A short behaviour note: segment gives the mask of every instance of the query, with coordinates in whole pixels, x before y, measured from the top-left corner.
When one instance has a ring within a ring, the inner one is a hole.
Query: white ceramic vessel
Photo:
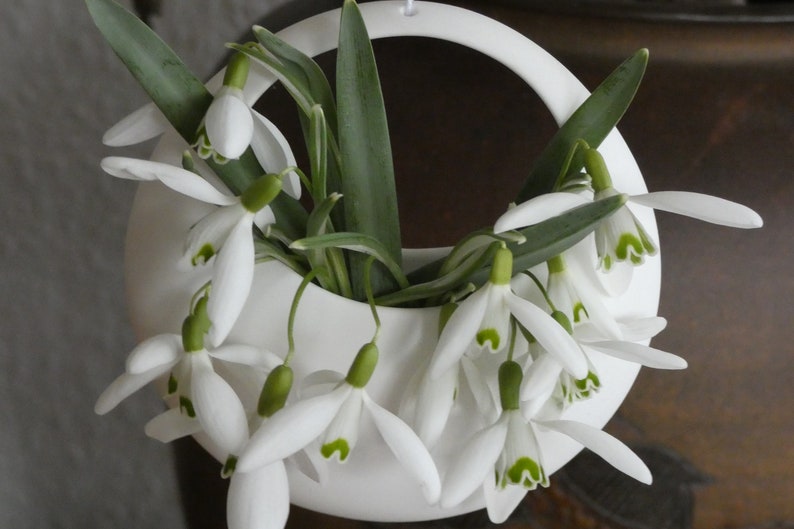
[[[134,202],[127,240],[126,272],[131,319],[140,338],[179,330],[192,295],[209,277],[208,270],[186,271],[180,264],[186,232],[211,208],[154,184],[142,184]],[[366,3],[360,6],[372,38],[424,36],[455,42],[484,53],[513,70],[540,96],[558,123],[562,123],[589,94],[566,68],[525,37],[502,24],[470,11],[441,4],[415,2],[413,16],[404,15],[404,1]],[[447,517],[481,508],[485,501],[479,492],[451,511],[427,505],[415,483],[405,474],[372,426],[365,419],[359,442],[346,464],[332,465],[328,484],[322,487],[288,464],[291,500],[302,507],[343,517],[379,521],[412,521]],[[371,338],[374,327],[369,307],[310,285],[299,307],[295,333],[297,352],[292,364],[298,381],[310,373],[324,368],[345,372],[358,349]],[[433,350],[437,337],[438,309],[381,309],[380,363],[367,390],[378,403],[395,412],[411,375]],[[258,265],[250,298],[228,341],[256,344],[283,356],[287,350],[287,317],[300,277],[276,262]],[[593,399],[571,406],[563,416],[600,427],[608,421],[628,393],[639,368],[634,364],[599,355],[594,358],[604,387]],[[658,256],[639,269],[627,293],[607,303],[617,316],[655,316],[660,284],[660,266]],[[335,10],[303,21],[278,34],[287,42],[313,56],[336,47],[339,13]],[[632,154],[615,130],[599,148],[610,166],[617,187],[628,194],[646,191]],[[459,409],[451,419],[447,432],[433,454],[441,470],[479,424],[466,418]],[[544,431],[539,435],[548,474],[553,473],[578,453],[582,446],[559,434]],[[179,139],[164,137],[154,157],[178,163],[183,147]],[[246,86],[247,97],[256,99],[276,80],[264,77]],[[652,237],[658,235],[651,211],[636,211]],[[422,261],[427,252],[412,255]],[[214,449],[203,440],[210,453]]]

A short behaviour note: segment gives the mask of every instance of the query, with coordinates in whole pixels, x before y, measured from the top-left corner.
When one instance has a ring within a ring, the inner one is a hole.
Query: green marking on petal
[[[196,253],[191,259],[191,264],[194,266],[205,263],[214,256],[216,252],[214,247],[211,244],[207,243],[202,245]]]
[[[522,484],[525,488],[534,489],[539,484],[543,484],[546,480],[545,470],[533,459],[525,456],[518,459],[506,472],[506,476],[510,483],[517,484]]]
[[[623,233],[620,237],[617,245],[615,249],[615,255],[620,260],[625,260],[630,258],[634,264],[638,264],[642,262],[642,257],[644,250],[642,240],[633,233]],[[639,262],[634,260],[639,256]]]
[[[338,451],[340,461],[345,461],[350,453],[350,449],[347,440],[341,438],[321,446],[321,453],[326,459],[330,459]]]
[[[191,418],[195,418],[196,416],[195,410],[192,402],[189,398],[184,396],[179,396],[179,406],[181,411]]]
[[[573,308],[573,315],[575,323],[579,323],[585,319],[583,318],[589,318],[589,314],[581,301],[575,304]]]
[[[174,394],[177,390],[178,386],[178,382],[176,378],[174,376],[172,372],[169,376],[167,384],[167,393],[170,395]]]
[[[481,347],[485,346],[486,342],[490,342],[490,348],[495,351],[499,351],[500,341],[500,336],[497,330],[493,328],[487,328],[479,331],[476,336],[476,341]]]
[[[224,478],[228,478],[234,473],[238,459],[235,455],[229,455],[224,464],[220,475]]]

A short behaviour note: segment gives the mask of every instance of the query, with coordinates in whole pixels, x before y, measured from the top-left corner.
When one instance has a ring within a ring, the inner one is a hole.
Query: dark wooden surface
[[[793,352],[794,243],[794,58],[794,27],[787,24],[754,26],[684,24],[664,27],[654,23],[577,18],[488,7],[490,14],[521,30],[552,51],[591,88],[638,47],[651,47],[651,65],[634,105],[620,126],[652,190],[682,189],[719,195],[752,206],[767,223],[761,231],[737,231],[665,214],[658,215],[663,263],[663,288],[660,312],[670,322],[653,345],[687,357],[691,366],[684,372],[642,371],[636,385],[608,429],[637,448],[655,472],[656,484],[650,489],[623,479],[588,453],[552,477],[552,488],[532,494],[506,526],[538,529],[583,528],[781,529],[794,527],[794,417]],[[489,60],[452,45],[403,40],[376,43],[393,136],[405,245],[414,247],[447,244],[471,229],[491,223],[516,191],[531,161],[555,127],[539,102],[511,74]],[[348,522],[295,509],[288,527],[335,527],[405,528],[421,525]],[[482,512],[425,527],[490,527]],[[293,117],[276,94],[265,103],[288,130]],[[199,514],[194,527],[209,527],[210,515]],[[187,498],[193,508],[207,501]]]

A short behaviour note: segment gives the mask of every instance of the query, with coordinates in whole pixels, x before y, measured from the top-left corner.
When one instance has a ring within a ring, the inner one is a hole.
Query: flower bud
[[[349,370],[345,381],[352,386],[358,388],[364,388],[370,379],[378,362],[379,352],[377,346],[371,342],[366,344],[360,349],[353,362]]]
[[[523,372],[520,365],[516,361],[508,360],[501,364],[498,375],[501,405],[503,410],[516,410],[520,408],[520,389],[523,377]]]
[[[240,200],[245,209],[252,213],[256,213],[263,209],[273,201],[281,191],[283,186],[281,177],[277,174],[266,174],[261,176],[249,185],[241,195]]]
[[[282,364],[274,368],[267,377],[260,394],[257,409],[258,414],[262,417],[267,418],[271,416],[284,407],[293,384],[294,376],[292,369],[287,366]]]
[[[506,246],[502,246],[495,253],[490,275],[490,283],[497,285],[504,285],[509,284],[513,274],[513,254]]]

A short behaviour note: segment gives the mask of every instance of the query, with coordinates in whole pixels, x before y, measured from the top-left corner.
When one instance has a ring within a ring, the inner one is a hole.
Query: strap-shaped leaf
[[[86,0],[87,7],[96,25],[118,56],[180,135],[191,144],[195,139],[196,133],[207,109],[213,98],[203,85],[188,69],[180,58],[144,23],[140,19],[112,0]]]
[[[622,117],[632,101],[644,74],[648,59],[648,50],[641,49],[623,63],[604,80],[560,128],[535,162],[526,181],[517,196],[515,202],[520,203],[539,195],[552,191],[568,155],[577,141],[584,140],[593,148],[597,148]],[[581,170],[583,163],[579,152],[571,162],[568,173]]]
[[[341,192],[345,197],[345,230],[365,234],[380,241],[390,259],[397,263],[401,263],[401,240],[391,147],[383,99],[371,43],[359,8],[353,0],[346,0],[342,9],[337,64],[337,105],[339,124],[339,145],[343,171]],[[350,255],[351,282],[355,299],[364,299],[363,270],[365,256]],[[375,267],[372,271],[372,285],[374,293],[381,294],[394,289],[394,280],[383,270]]]
[[[527,241],[521,244],[514,242],[507,244],[514,256],[513,263],[513,273],[515,274],[544,262],[566,250],[583,239],[596,228],[599,223],[625,204],[627,195],[616,195],[611,197],[583,205],[540,223],[520,230]],[[442,259],[430,263],[409,274],[408,278],[412,285],[432,281],[436,278],[444,260]],[[487,266],[461,278],[462,282],[468,281],[479,285],[488,280],[490,268]]]
[[[555,257],[582,240],[589,234],[594,231],[598,224],[625,204],[628,199],[627,195],[616,195],[577,207],[563,214],[519,231],[526,237],[527,242],[523,244],[507,244],[514,256],[512,273],[516,274]],[[487,271],[482,271],[474,276],[473,280],[477,283],[487,280]]]
[[[86,4],[95,24],[118,56],[179,134],[190,144],[195,141],[198,129],[211,102],[213,97],[170,47],[140,19],[113,0],[86,0]],[[220,165],[209,159],[209,164],[219,177],[237,195],[263,172],[250,149],[239,159]],[[306,212],[294,201],[280,197],[271,205],[283,230],[297,235],[305,224]]]
[[[401,288],[407,288],[409,284],[399,264],[390,257],[382,243],[373,237],[363,234],[348,232],[339,232],[304,238],[293,242],[290,246],[291,249],[306,251],[322,249],[339,248],[352,251],[363,256],[372,256],[385,266],[385,272],[389,273]],[[378,268],[373,268],[373,272]]]

